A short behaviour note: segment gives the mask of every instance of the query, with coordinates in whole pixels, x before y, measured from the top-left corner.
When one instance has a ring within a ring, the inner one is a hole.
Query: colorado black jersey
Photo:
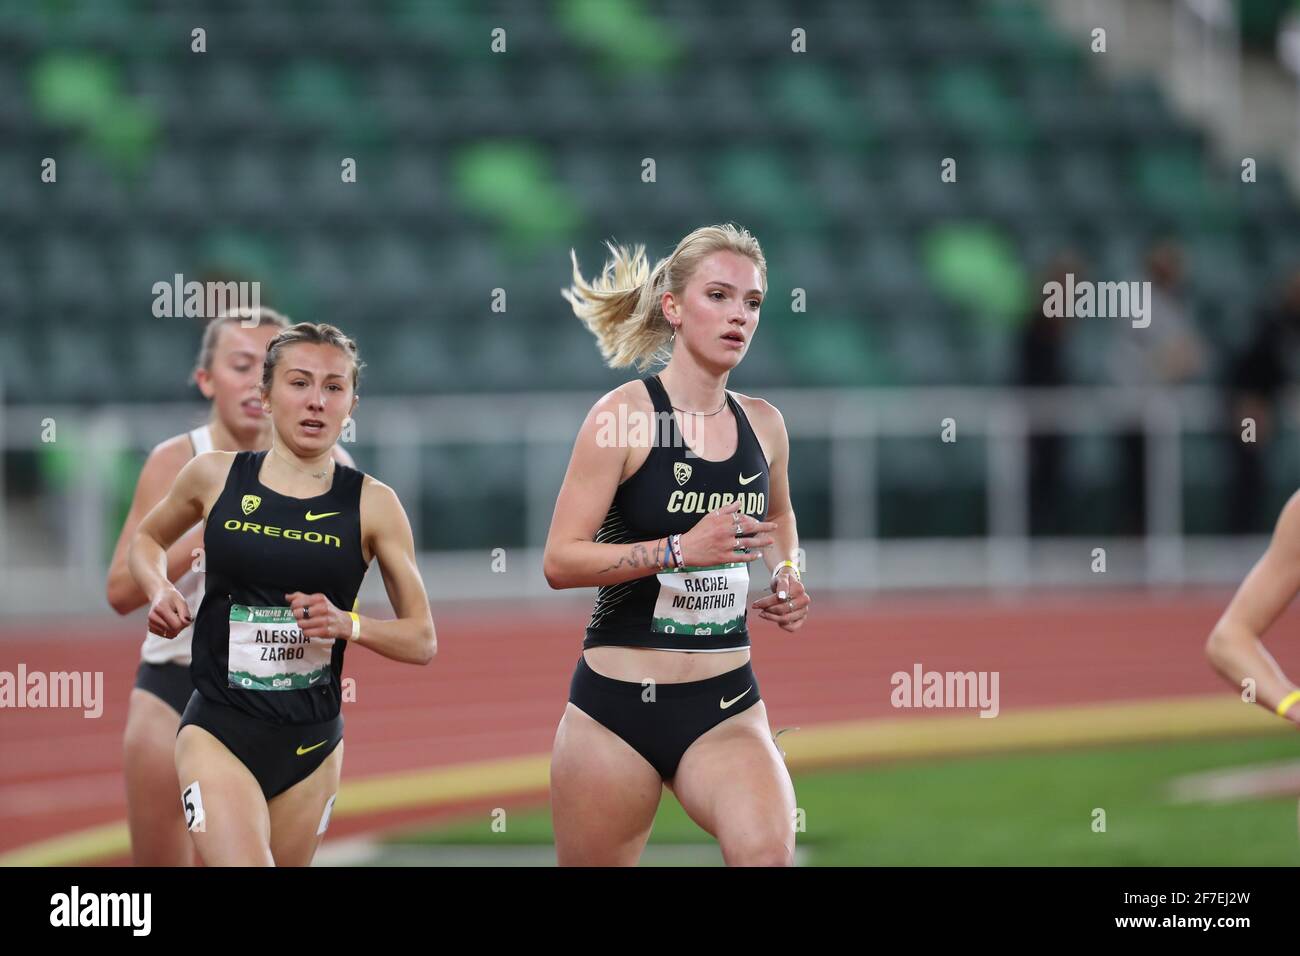
[[[620,485],[594,541],[601,543],[627,543],[660,539],[667,535],[687,532],[705,515],[739,498],[742,512],[760,521],[766,518],[769,487],[768,465],[760,444],[738,402],[727,392],[726,401],[737,422],[737,447],[730,459],[715,462],[698,457],[688,448],[679,431],[667,394],[657,375],[643,379],[655,411],[650,453],[640,469]],[[634,580],[600,587],[583,646],[618,645],[688,651],[721,651],[749,646],[747,621],[748,564],[738,561],[717,566],[667,570]]]
[[[288,608],[287,592],[322,593],[339,609],[352,610],[367,568],[362,552],[360,502],[364,473],[335,462],[331,489],[320,495],[302,499],[285,496],[261,484],[257,477],[268,452],[242,451],[235,456],[222,492],[207,518],[204,534],[206,591],[194,625],[192,668],[195,687],[204,697],[277,724],[319,722],[338,715],[341,702],[341,676],[346,639],[305,638]]]

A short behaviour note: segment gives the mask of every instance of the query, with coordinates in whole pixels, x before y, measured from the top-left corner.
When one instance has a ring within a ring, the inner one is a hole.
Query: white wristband
[[[353,643],[359,641],[360,633],[360,620],[359,615],[355,612],[349,612],[352,622],[351,636],[350,639]]]

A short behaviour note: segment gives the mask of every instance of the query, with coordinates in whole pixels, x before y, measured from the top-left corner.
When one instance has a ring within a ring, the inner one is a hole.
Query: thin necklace
[[[684,413],[702,417],[710,417],[719,413],[727,404],[725,394],[724,397],[724,401],[715,411],[707,413],[687,410],[676,406],[670,406],[675,410],[684,412]]]
[[[298,471],[318,479],[324,479],[330,470],[329,465],[324,471],[318,472],[309,472],[296,465],[283,455],[273,448],[272,451],[293,468]]]
[[[681,408],[670,403],[670,407],[677,411],[681,411],[686,414],[696,415],[702,417],[710,417],[720,413],[727,403],[727,399],[724,388],[724,399],[719,408],[712,412],[701,412],[693,411]],[[662,381],[660,378],[660,383],[662,387]]]

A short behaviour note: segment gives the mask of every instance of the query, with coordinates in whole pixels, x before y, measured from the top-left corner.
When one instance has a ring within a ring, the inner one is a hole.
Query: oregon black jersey
[[[361,545],[360,495],[365,474],[335,461],[332,487],[322,495],[300,499],[283,495],[261,484],[258,477],[267,452],[237,452],[222,492],[208,516],[204,532],[206,591],[195,621],[192,662],[195,687],[205,698],[276,723],[306,723],[327,720],[340,713],[341,675],[346,639],[305,638],[289,610],[286,593],[323,593],[338,609],[352,610],[367,568]]]
[[[637,471],[620,485],[594,541],[601,543],[626,543],[659,539],[670,534],[687,532],[705,515],[740,498],[742,512],[761,521],[766,518],[769,483],[768,465],[761,447],[739,403],[727,392],[726,401],[737,422],[737,447],[731,458],[718,462],[700,458],[688,448],[679,431],[667,394],[657,375],[643,379],[655,409],[649,456]],[[600,588],[583,646],[620,645],[676,650],[717,651],[749,646],[746,611],[749,580],[747,563],[735,562],[714,567],[675,569]]]

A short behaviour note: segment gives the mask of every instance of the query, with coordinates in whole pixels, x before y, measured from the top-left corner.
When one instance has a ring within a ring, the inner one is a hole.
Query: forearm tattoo
[[[633,545],[629,553],[620,558],[618,562],[597,572],[602,574],[624,568],[634,568],[659,567],[659,562],[656,557],[644,543],[638,543]]]

